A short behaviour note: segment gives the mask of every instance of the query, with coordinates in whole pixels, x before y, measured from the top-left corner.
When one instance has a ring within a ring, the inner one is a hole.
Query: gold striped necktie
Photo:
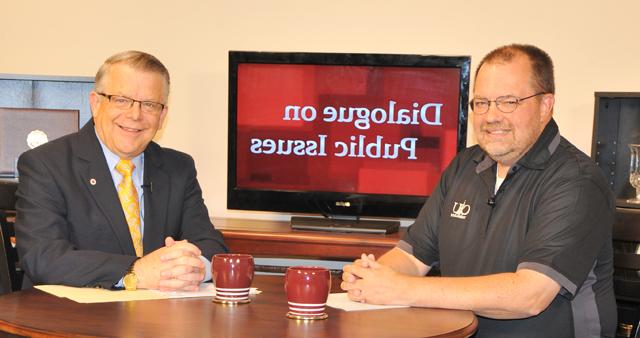
[[[123,176],[118,188],[118,194],[121,204],[128,226],[136,253],[136,256],[142,257],[143,253],[142,236],[141,232],[140,213],[137,190],[133,183],[132,175],[135,165],[129,160],[120,159],[116,166],[116,170]]]

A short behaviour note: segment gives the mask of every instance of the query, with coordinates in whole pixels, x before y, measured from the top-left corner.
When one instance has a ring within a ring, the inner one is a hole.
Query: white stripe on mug
[[[309,312],[323,312],[325,308],[326,307],[314,308],[302,308],[290,307],[288,308],[292,311]]]
[[[237,300],[246,299],[249,297],[247,296],[243,297],[225,296],[218,296],[217,294],[216,298],[218,299],[227,300]]]
[[[247,292],[239,292],[235,293],[227,292],[216,292],[216,295],[234,296],[247,296],[250,294]]]
[[[251,289],[249,288],[222,288],[216,287],[216,290],[225,291],[248,291]]]
[[[291,314],[301,316],[319,316],[323,314],[324,313],[311,313],[313,314],[308,313],[304,313],[292,311],[289,311]]]
[[[304,303],[288,302],[289,305],[300,306],[324,306],[327,304],[325,303],[314,304]]]

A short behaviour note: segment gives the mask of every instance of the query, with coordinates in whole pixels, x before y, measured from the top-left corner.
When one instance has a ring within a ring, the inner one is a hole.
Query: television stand
[[[396,221],[364,220],[360,220],[356,218],[351,219],[337,218],[302,217],[297,216],[292,216],[290,222],[291,228],[295,230],[312,230],[319,231],[342,232],[368,233],[377,234],[389,234],[397,232],[399,228],[400,222]]]

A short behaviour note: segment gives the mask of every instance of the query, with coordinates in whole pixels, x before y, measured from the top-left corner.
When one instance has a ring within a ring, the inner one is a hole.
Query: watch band
[[[131,264],[125,273],[125,274],[123,278],[123,282],[125,289],[125,290],[132,291],[138,290],[137,289],[138,280],[137,276],[134,271],[134,266],[136,262],[137,262],[139,258],[136,258]]]

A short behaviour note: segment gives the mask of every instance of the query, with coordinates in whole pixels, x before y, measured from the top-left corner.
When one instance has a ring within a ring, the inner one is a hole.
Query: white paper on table
[[[41,285],[35,286],[35,288],[62,298],[67,298],[79,303],[90,303],[113,302],[143,300],[180,298],[215,297],[215,288],[212,283],[202,283],[198,291],[171,291],[171,292],[155,290],[138,290],[134,291],[118,290],[112,290],[93,288],[82,288],[57,285]],[[250,294],[258,294],[262,292],[256,288],[250,288]]]
[[[396,308],[404,308],[410,306],[400,305],[378,305],[362,303],[350,300],[347,295],[347,293],[333,293],[329,295],[327,301],[327,305],[331,307],[341,309],[347,311],[355,311],[374,310]]]

